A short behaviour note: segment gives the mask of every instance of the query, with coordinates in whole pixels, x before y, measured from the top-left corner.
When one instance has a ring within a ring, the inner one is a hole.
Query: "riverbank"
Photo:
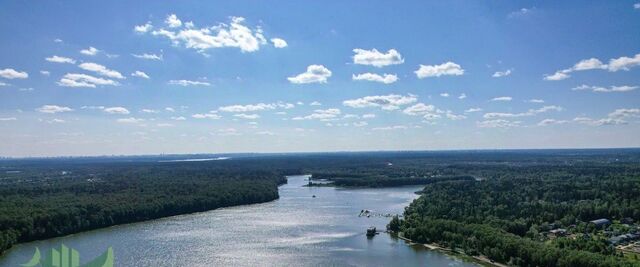
[[[472,262],[479,264],[483,266],[492,267],[508,267],[508,265],[503,264],[493,261],[489,259],[484,255],[474,256],[468,255],[442,246],[436,243],[417,243],[412,240],[391,232],[388,232],[391,236],[403,240],[411,245],[420,245],[430,250],[435,250],[447,255],[467,261]]]

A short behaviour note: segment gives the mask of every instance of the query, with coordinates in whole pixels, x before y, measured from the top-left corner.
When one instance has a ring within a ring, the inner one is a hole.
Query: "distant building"
[[[549,233],[557,237],[564,236],[567,234],[567,230],[566,229],[558,228],[559,229],[554,229],[549,231]]]
[[[640,235],[636,234],[623,234],[625,235],[621,235],[610,238],[609,241],[612,245],[617,245],[626,242],[635,240],[640,239]]]
[[[589,222],[592,223],[596,226],[596,228],[600,229],[605,228],[610,225],[611,225],[611,221],[607,219],[596,219],[598,220],[593,220]]]

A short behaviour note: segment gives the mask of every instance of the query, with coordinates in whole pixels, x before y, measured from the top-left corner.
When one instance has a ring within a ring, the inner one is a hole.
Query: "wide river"
[[[383,230],[390,218],[375,216],[358,216],[361,210],[368,209],[377,214],[398,214],[417,196],[414,192],[420,190],[422,186],[413,186],[373,189],[343,189],[331,187],[304,187],[309,176],[290,176],[287,183],[279,188],[280,196],[278,200],[267,203],[226,208],[210,211],[106,228],[63,237],[17,245],[0,258],[0,266],[19,266],[29,260],[37,247],[44,253],[53,247],[59,248],[62,243],[79,251],[81,263],[100,255],[108,246],[113,248],[116,266],[477,266],[434,251],[427,250],[420,246],[409,246],[403,241],[382,233],[370,239],[365,236],[366,227],[373,226]]]

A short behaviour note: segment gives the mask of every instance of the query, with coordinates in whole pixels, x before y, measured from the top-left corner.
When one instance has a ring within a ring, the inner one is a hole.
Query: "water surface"
[[[337,266],[476,266],[440,253],[427,250],[419,246],[408,246],[404,241],[393,238],[383,233],[369,239],[365,235],[366,228],[373,225],[382,230],[390,219],[383,217],[357,217],[362,209],[368,209],[378,214],[399,214],[416,196],[414,192],[420,190],[422,186],[414,186],[374,189],[341,189],[330,187],[305,187],[308,176],[290,176],[287,184],[280,187],[280,199],[267,203],[234,207],[193,214],[177,216],[139,223],[117,226],[53,239],[22,244],[16,246],[0,259],[0,266],[16,266],[29,260],[37,246],[44,252],[63,243],[79,251],[82,263],[100,254],[108,247],[112,245],[117,266]]]

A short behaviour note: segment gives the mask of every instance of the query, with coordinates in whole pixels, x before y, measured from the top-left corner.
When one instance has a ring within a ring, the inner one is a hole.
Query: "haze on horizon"
[[[640,147],[640,5],[637,1],[489,2],[480,1],[414,2],[392,3],[374,0],[365,5],[355,2],[333,1],[316,2],[236,1],[224,3],[184,1],[174,5],[152,1],[130,2],[3,1],[0,6],[2,40],[0,52],[0,156],[118,155],[259,152],[566,148]]]

